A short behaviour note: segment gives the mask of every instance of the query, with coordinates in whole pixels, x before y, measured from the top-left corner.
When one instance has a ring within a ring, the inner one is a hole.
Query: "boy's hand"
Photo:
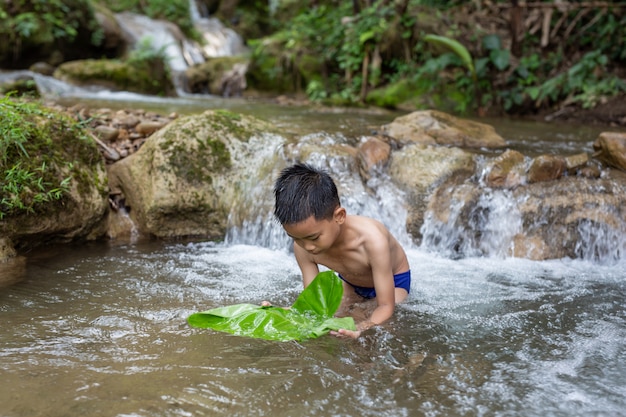
[[[260,305],[263,307],[272,306],[272,304],[268,301],[262,301]]]
[[[330,334],[334,336],[341,337],[349,337],[355,339],[359,338],[360,337],[361,331],[355,331],[344,329],[340,329],[337,331],[331,331]]]

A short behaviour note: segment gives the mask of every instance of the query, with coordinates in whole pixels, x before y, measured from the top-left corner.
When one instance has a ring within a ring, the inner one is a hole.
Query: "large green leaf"
[[[441,46],[447,48],[452,51],[459,56],[474,78],[476,77],[476,72],[474,66],[472,57],[470,53],[464,45],[454,39],[442,36],[429,34],[423,37],[424,40],[433,44]]]
[[[237,335],[278,341],[301,340],[319,337],[333,330],[343,329],[356,330],[354,321],[351,317],[339,318],[333,317],[341,302],[343,291],[342,282],[333,271],[326,271],[318,274],[311,284],[304,289],[290,309],[271,306],[264,307],[251,304],[239,304],[217,308],[193,314],[188,317],[188,323],[192,326],[202,328],[208,328]]]

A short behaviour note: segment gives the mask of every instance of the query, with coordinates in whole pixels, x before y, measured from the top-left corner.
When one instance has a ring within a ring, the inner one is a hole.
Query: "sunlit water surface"
[[[565,260],[538,262],[516,259],[467,258],[460,260],[443,259],[415,247],[408,252],[414,277],[410,299],[398,308],[394,318],[356,341],[327,336],[302,342],[270,342],[188,327],[185,317],[194,312],[233,303],[259,303],[264,300],[288,306],[302,289],[298,269],[291,253],[254,246],[178,243],[139,242],[133,245],[97,244],[30,254],[25,279],[0,290],[0,400],[2,417],[65,416],[472,416],[480,415],[567,416],[626,416],[626,276],[624,265],[603,266],[582,261]]]

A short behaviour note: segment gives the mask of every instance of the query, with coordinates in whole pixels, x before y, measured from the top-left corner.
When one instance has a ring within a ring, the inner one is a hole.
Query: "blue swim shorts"
[[[401,288],[405,289],[410,294],[411,274],[410,269],[408,271],[394,275],[394,282],[396,288]],[[355,292],[359,295],[365,298],[371,299],[376,297],[376,293],[374,288],[356,286],[352,284],[346,280],[339,274],[337,275],[345,282],[354,288]]]

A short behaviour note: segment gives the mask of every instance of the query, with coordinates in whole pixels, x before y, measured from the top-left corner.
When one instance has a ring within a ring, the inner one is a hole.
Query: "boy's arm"
[[[317,263],[310,259],[310,255],[303,248],[298,245],[294,243],[294,252],[296,260],[301,270],[304,288],[308,287],[308,286],[315,278],[319,272],[319,267]]]
[[[385,240],[379,240],[368,245],[366,249],[371,266],[376,294],[377,307],[372,313],[368,320],[361,322],[357,325],[357,332],[343,329],[338,331],[339,334],[354,338],[358,338],[362,332],[374,326],[382,323],[392,317],[395,307],[395,286],[391,262],[390,250],[389,246]]]

